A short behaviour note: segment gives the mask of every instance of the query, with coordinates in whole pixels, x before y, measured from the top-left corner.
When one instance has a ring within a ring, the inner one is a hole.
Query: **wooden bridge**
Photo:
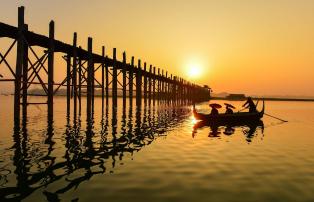
[[[112,58],[108,57],[103,46],[100,54],[93,53],[93,47],[92,38],[88,38],[86,50],[77,45],[77,34],[74,33],[73,40],[73,44],[69,44],[56,40],[54,36],[54,23],[52,20],[49,25],[49,37],[28,31],[28,26],[24,20],[24,7],[18,7],[18,26],[16,27],[6,24],[0,22],[0,38],[10,38],[12,42],[7,51],[3,54],[0,51],[0,65],[3,64],[10,70],[11,74],[10,78],[5,78],[1,75],[0,82],[14,82],[14,117],[15,123],[20,124],[21,105],[23,115],[27,114],[27,106],[30,104],[48,104],[48,117],[53,117],[53,103],[54,95],[59,91],[61,87],[66,87],[67,97],[67,112],[70,113],[70,107],[72,106],[74,115],[81,110],[81,99],[86,96],[86,112],[87,120],[92,119],[94,108],[95,89],[101,89],[102,103],[102,109],[104,109],[105,100],[108,105],[110,91],[114,111],[117,107],[118,92],[122,90],[123,107],[126,107],[128,99],[131,107],[135,90],[136,106],[140,106],[144,104],[149,106],[154,105],[156,101],[171,104],[186,104],[208,100],[210,96],[210,89],[185,80],[177,76],[169,75],[168,72],[147,64],[139,59],[136,66],[133,56],[128,64],[126,55],[123,51],[123,60],[118,62],[116,50],[114,47]],[[62,58],[66,61],[66,77],[61,81],[57,83],[54,79],[54,69],[55,53],[58,52],[64,54]],[[47,97],[47,102],[43,103],[32,103],[28,102],[28,88],[33,85],[39,85],[42,89]],[[10,64],[6,57],[9,53],[16,50],[16,64]],[[38,53],[34,47],[39,47],[45,50]],[[101,80],[95,77],[96,72],[101,74]],[[118,79],[122,73],[122,78]],[[73,101],[71,106],[71,98]]]

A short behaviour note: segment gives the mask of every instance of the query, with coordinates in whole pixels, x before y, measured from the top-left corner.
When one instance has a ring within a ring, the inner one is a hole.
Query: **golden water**
[[[266,116],[263,119],[263,126],[252,128],[245,126],[234,127],[234,134],[226,133],[226,127],[220,126],[214,135],[209,127],[193,129],[194,122],[189,106],[171,108],[163,105],[149,108],[143,108],[138,112],[135,107],[123,109],[120,99],[117,115],[113,116],[110,102],[102,117],[100,99],[96,98],[94,123],[92,130],[87,130],[85,119],[85,103],[83,103],[82,116],[74,120],[72,111],[70,120],[66,116],[66,100],[62,97],[55,97],[53,125],[48,124],[45,106],[29,106],[27,121],[18,133],[13,132],[13,96],[0,96],[0,201],[8,199],[30,201],[54,201],[58,200],[69,201],[73,200],[84,201],[225,201],[314,201],[314,102],[266,102],[266,112],[289,121],[284,123]],[[196,106],[201,111],[208,111],[208,102]],[[43,98],[31,97],[29,101],[44,101]],[[241,102],[230,102],[240,109]]]

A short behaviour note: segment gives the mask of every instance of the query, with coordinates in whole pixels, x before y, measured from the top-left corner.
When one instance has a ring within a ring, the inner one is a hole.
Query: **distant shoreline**
[[[310,102],[314,102],[314,99],[297,98],[280,98],[264,97],[265,98],[259,97],[252,97],[253,100],[262,100],[262,99],[266,101],[301,101]],[[245,99],[231,99],[220,97],[212,97],[211,100],[220,100],[237,101],[245,101]]]

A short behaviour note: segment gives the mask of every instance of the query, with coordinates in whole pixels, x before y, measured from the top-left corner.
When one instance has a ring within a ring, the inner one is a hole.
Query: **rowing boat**
[[[263,101],[263,106],[261,111],[251,112],[236,112],[232,114],[222,114],[214,115],[201,113],[197,112],[194,106],[193,107],[193,114],[195,119],[204,121],[210,124],[220,125],[221,124],[239,124],[251,122],[257,122],[263,117],[265,108],[264,99]]]

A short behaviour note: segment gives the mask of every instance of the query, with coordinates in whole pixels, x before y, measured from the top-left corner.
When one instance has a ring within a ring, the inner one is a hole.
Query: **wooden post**
[[[162,74],[161,85],[161,98],[163,102],[165,97],[164,94],[164,80],[165,82],[164,74],[164,70],[162,70]]]
[[[127,69],[126,62],[126,52],[123,52],[123,64],[122,71],[123,81],[122,86],[123,84],[122,88],[123,90],[122,89],[123,93],[122,91],[123,95],[123,110],[126,110],[124,109],[126,106],[126,67]]]
[[[149,100],[149,107],[151,105],[151,101],[152,95],[151,97],[152,93],[152,65],[150,65],[149,71],[148,86],[149,84],[148,91],[149,96],[148,94]]]
[[[78,79],[79,87],[78,85],[79,90],[78,88],[79,91],[78,93],[79,103],[79,114],[81,114],[81,99],[82,91],[81,87],[82,81],[82,62],[80,57],[79,56],[79,60],[78,65],[79,63],[78,70],[79,79],[78,77],[79,81]]]
[[[70,110],[70,106],[71,90],[71,59],[69,55],[69,53],[66,57],[67,69],[67,78],[66,76],[67,83],[67,116],[69,116]]]
[[[190,81],[189,84],[189,102],[192,103],[192,89]]]
[[[132,55],[131,62],[131,66],[129,72],[129,95],[130,107],[132,107],[133,99],[133,76],[134,62],[134,58]]]
[[[108,107],[109,97],[109,68],[107,63],[105,63],[105,78],[106,82],[105,80],[106,86],[105,85],[106,96],[106,104]]]
[[[146,107],[147,104],[147,74],[146,63],[145,61],[144,66],[143,78],[144,80],[144,101]]]
[[[171,83],[170,90],[169,88],[171,99],[170,97],[171,101],[171,104],[173,104],[174,97],[173,92],[173,77],[171,73],[170,77],[170,81]]]
[[[27,97],[28,75],[28,45],[24,40],[23,49],[24,49],[23,54],[23,86],[22,84],[23,92],[23,110],[22,108],[23,114],[23,118],[25,121],[27,114]],[[25,23],[24,28],[25,29],[23,30],[28,31],[28,27]]]
[[[91,101],[92,99],[91,105],[92,119],[94,116],[94,108],[95,92],[95,69],[94,62],[93,60],[93,65],[91,67],[91,72],[92,70],[91,75]]]
[[[180,77],[177,77],[177,99],[178,105],[180,105],[181,93],[181,92]]]
[[[160,68],[158,68],[157,83],[157,99],[159,104],[160,98],[160,86],[161,82],[160,77]]]
[[[92,97],[92,80],[91,82],[92,76],[93,65],[92,50],[92,38],[89,37],[88,40],[88,59],[87,76],[87,112],[86,117],[87,115],[87,121],[90,122],[92,117],[92,113],[91,108],[92,108],[91,104],[92,100],[91,95]]]
[[[184,79],[180,78],[180,92],[181,106],[183,103],[183,80]]]
[[[153,87],[152,85],[153,89],[153,106],[155,106],[156,94],[155,90],[156,86],[155,88],[156,80],[156,69],[157,68],[153,67]]]
[[[49,39],[48,58],[48,117],[52,119],[53,113],[53,88],[54,80],[53,82],[54,76],[54,21],[51,21],[49,25]]]
[[[178,86],[177,90],[178,94],[178,103],[180,106],[181,102],[181,79],[179,76],[177,81],[178,85],[176,86]]]
[[[102,69],[101,70],[102,86],[101,85],[102,91],[102,115],[104,111],[104,102],[105,96],[104,98],[105,94],[105,48],[106,47],[102,46],[102,60],[103,60],[101,64]]]
[[[193,93],[192,89],[192,86],[190,82],[189,83],[189,99],[190,103],[193,103],[192,96],[192,91]]]
[[[136,104],[137,106],[141,106],[141,93],[142,93],[141,91],[142,87],[141,82],[142,84],[141,66],[141,60],[138,60],[138,66],[136,74]]]
[[[24,49],[23,47],[24,43],[23,39],[24,19],[24,7],[19,7],[18,10],[18,32],[17,47],[16,64],[15,81],[15,85],[14,104],[14,118],[15,124],[19,129],[20,119],[20,100],[21,80],[22,76],[23,60],[23,55]]]
[[[73,40],[73,72],[73,78],[72,82],[74,94],[73,98],[74,98],[73,102],[73,106],[74,118],[76,118],[77,110],[77,33],[74,33]]]
[[[168,89],[169,85],[168,77],[168,73],[166,70],[166,74],[165,78],[166,76],[165,89],[165,98],[167,102],[168,104],[169,102],[169,94],[167,93],[169,93]]]
[[[176,104],[177,93],[176,92],[176,76],[174,76],[173,79],[173,91],[172,89],[173,95],[173,103]]]
[[[113,108],[116,108],[117,106],[117,75],[116,58],[116,48],[114,48],[113,51],[113,64],[112,69],[113,67],[112,83],[112,98]]]
[[[184,105],[186,101],[185,94],[185,82],[183,78],[182,81],[182,102]]]

